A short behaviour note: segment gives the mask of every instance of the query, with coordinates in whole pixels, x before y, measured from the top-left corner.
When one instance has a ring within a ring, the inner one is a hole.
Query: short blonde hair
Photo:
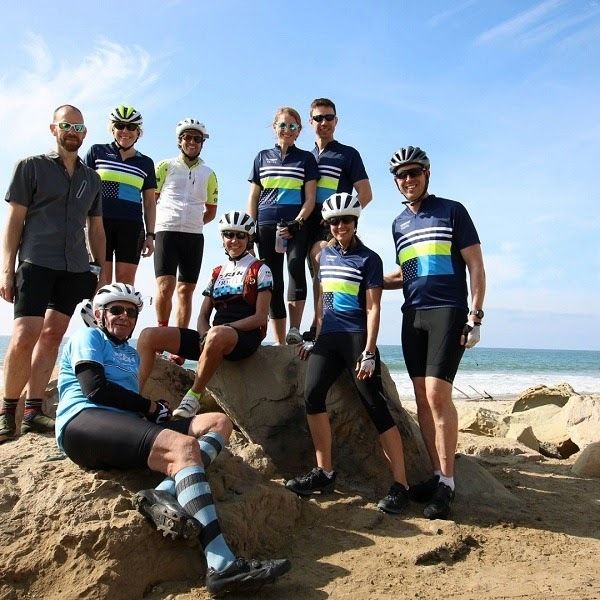
[[[273,125],[275,125],[279,116],[283,114],[287,114],[295,119],[301,130],[302,126],[301,117],[299,113],[296,109],[287,106],[283,106],[278,109],[275,114],[274,118]]]

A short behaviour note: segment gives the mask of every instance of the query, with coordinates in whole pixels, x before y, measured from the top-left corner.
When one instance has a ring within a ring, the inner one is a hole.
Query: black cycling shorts
[[[327,241],[330,236],[330,227],[323,221],[321,213],[322,205],[317,205],[306,221],[304,227],[306,227],[308,231],[308,246],[309,250],[316,242]]]
[[[71,317],[77,304],[84,298],[92,298],[98,283],[97,278],[91,271],[79,273],[51,269],[26,262],[21,262],[15,274],[15,293],[14,314],[15,318],[31,316],[43,316],[48,308]]]
[[[68,457],[74,462],[82,467],[92,469],[101,469],[118,468],[127,469],[148,467],[148,458],[156,438],[163,429],[169,429],[187,435],[193,417],[168,422],[158,425],[134,414],[120,413],[109,410],[91,408],[83,410],[67,423],[63,431],[62,445]]]
[[[143,223],[131,220],[104,218],[103,220],[106,239],[106,262],[112,262],[114,257],[116,262],[135,264],[139,264],[142,250],[145,239],[145,232]]]
[[[204,238],[203,234],[166,231],[158,231],[156,235],[154,257],[155,276],[175,276],[179,270],[178,282],[197,284],[203,258]]]
[[[235,361],[241,360],[247,358],[253,354],[261,344],[263,338],[260,329],[249,331],[242,331],[236,330],[238,335],[238,341],[232,352],[224,357],[226,360]],[[180,348],[176,354],[190,360],[198,361],[200,355],[200,335],[196,330],[180,328]]]
[[[402,349],[407,370],[411,378],[432,376],[452,383],[457,372],[465,347],[460,345],[460,340],[467,317],[468,310],[446,307],[437,309],[417,310],[409,310],[404,313],[402,325]]]

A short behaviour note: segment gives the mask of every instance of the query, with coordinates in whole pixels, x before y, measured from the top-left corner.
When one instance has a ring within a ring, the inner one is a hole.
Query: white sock
[[[433,474],[435,475],[433,476],[441,477],[442,473],[441,474],[441,470],[434,470]]]
[[[455,489],[454,477],[447,477],[443,475],[440,475],[440,479],[439,482],[444,484],[448,486],[452,490],[454,491]]]

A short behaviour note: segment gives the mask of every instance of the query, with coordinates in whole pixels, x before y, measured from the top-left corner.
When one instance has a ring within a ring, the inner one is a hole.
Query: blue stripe
[[[417,277],[441,275],[449,275],[454,274],[452,263],[451,256],[447,255],[432,255],[428,256],[421,256],[417,257],[418,264]]]

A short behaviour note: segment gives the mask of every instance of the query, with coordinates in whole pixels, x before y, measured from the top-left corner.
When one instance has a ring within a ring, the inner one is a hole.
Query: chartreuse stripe
[[[278,176],[273,177],[269,177],[261,178],[261,183],[264,188],[294,189],[301,189],[303,182],[301,179],[284,177]]]
[[[336,191],[338,186],[338,179],[326,176],[321,176],[316,185],[320,188],[326,188],[332,190],[332,193]]]
[[[165,160],[160,162],[155,171],[157,183],[157,192],[160,192],[165,181],[169,165],[169,161]]]
[[[140,191],[145,180],[141,177],[128,173],[110,170],[99,169],[98,173],[102,181],[115,182],[121,183],[135,187]]]
[[[451,255],[451,241],[425,241],[423,242],[419,242],[402,249],[399,254],[400,263],[403,263],[414,258],[426,256],[439,255]]]
[[[335,292],[339,293],[350,294],[356,296],[358,295],[360,284],[344,280],[334,279],[323,279],[322,282],[322,287],[324,292]]]

